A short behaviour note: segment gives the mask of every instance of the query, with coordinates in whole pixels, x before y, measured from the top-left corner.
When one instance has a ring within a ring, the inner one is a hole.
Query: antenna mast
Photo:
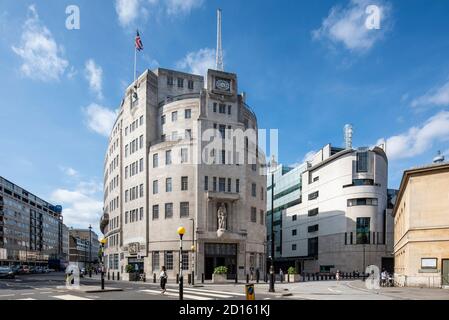
[[[216,59],[216,70],[223,71],[224,71],[223,53],[222,46],[222,13],[221,9],[217,9],[217,38]]]

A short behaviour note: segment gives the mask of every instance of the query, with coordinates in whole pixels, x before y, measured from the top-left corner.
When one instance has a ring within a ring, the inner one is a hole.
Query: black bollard
[[[249,274],[246,274],[246,283],[249,283]]]
[[[154,273],[153,276],[153,283],[156,283],[156,273]]]
[[[204,284],[204,273],[202,273],[201,283]]]
[[[110,273],[108,271],[107,275],[107,279],[110,280]]]
[[[259,283],[260,273],[258,269],[256,272],[256,282]]]
[[[188,283],[190,286],[191,282],[191,275],[189,272],[188,277]]]
[[[289,284],[290,281],[290,274],[288,272],[287,278]]]
[[[179,274],[177,274],[176,277],[176,284],[179,284]]]
[[[117,272],[117,280],[120,280],[120,274],[121,273]]]
[[[115,280],[115,274],[116,273],[112,272],[112,280]]]
[[[192,277],[191,275],[192,279],[192,283],[191,281],[192,285],[192,287],[195,283],[195,275],[193,270],[192,273]]]

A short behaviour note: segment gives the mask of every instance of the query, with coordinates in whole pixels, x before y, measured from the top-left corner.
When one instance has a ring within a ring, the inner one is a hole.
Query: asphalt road
[[[167,292],[162,295],[158,284],[138,282],[116,281],[105,281],[105,288],[120,288],[122,291],[91,293],[65,288],[64,273],[50,273],[46,274],[18,275],[15,279],[0,279],[0,300],[178,300],[179,296],[178,285],[171,283],[167,285]],[[184,300],[246,300],[244,285],[239,283],[238,285],[212,286],[198,286],[192,287],[185,284],[184,291]],[[100,288],[100,281],[98,276],[93,279],[85,278],[81,278],[81,286],[95,286]],[[280,299],[274,295],[260,293],[256,296],[258,300],[269,299]]]

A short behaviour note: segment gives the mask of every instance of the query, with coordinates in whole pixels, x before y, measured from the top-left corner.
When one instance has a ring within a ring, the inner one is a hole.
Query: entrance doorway
[[[442,273],[442,285],[445,286],[449,286],[449,259],[443,259],[442,262],[442,269],[441,267]]]
[[[206,280],[211,280],[213,272],[216,267],[223,266],[227,267],[228,271],[227,279],[235,279],[237,272],[237,244],[228,244],[206,243],[205,246],[205,268],[204,266]]]

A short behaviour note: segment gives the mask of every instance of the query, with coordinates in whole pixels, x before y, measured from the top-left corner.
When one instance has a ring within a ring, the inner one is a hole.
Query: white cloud
[[[204,0],[166,0],[167,9],[167,13],[170,15],[189,14],[192,10],[193,9],[198,8],[202,6],[204,2]]]
[[[66,167],[62,166],[60,168],[62,172],[68,176],[73,177],[79,176],[78,175],[78,174],[77,170],[74,169],[70,167]]]
[[[102,88],[102,79],[103,71],[101,67],[96,65],[95,61],[92,59],[88,59],[90,60],[86,61],[85,68],[85,76],[89,83],[90,90],[97,94],[98,99],[103,99]]]
[[[92,130],[104,136],[108,137],[111,132],[112,128],[117,116],[116,112],[104,107],[94,103],[82,109],[87,119],[87,126]]]
[[[53,203],[62,205],[63,209],[63,219],[65,224],[77,228],[87,228],[91,224],[93,228],[98,230],[99,226],[99,221],[102,214],[103,206],[103,202],[99,200],[91,194],[87,194],[77,188],[73,190],[59,188],[52,192],[50,198]],[[100,194],[97,198],[101,199]]]
[[[388,21],[391,8],[389,4],[385,2],[375,4],[379,1],[366,0],[350,0],[346,7],[336,6],[332,7],[328,16],[324,19],[320,28],[312,31],[313,38],[319,40],[325,39],[334,43],[341,43],[348,49],[352,51],[366,51],[372,48],[376,42],[382,38],[385,32],[389,27]],[[376,4],[380,10],[380,29],[366,29],[365,22],[367,18],[366,10],[367,6]]]
[[[118,16],[119,22],[121,26],[126,27],[133,23],[138,18],[141,11],[141,0],[115,0],[115,8]]]
[[[409,158],[420,155],[430,149],[434,143],[438,142],[449,141],[449,111],[443,111],[431,117],[420,127],[411,127],[408,131],[398,135],[390,137],[386,140],[387,144],[387,154],[390,160],[393,160],[405,158]],[[381,144],[385,139],[379,139],[377,145]]]
[[[21,42],[19,46],[12,46],[13,51],[22,58],[21,72],[26,76],[33,79],[45,81],[58,80],[63,74],[69,64],[67,60],[63,59],[60,55],[63,51],[62,47],[58,46],[51,33],[40,21],[35,6],[33,5],[28,8],[29,16],[24,25],[21,37]]]
[[[177,62],[176,66],[191,73],[204,76],[207,72],[208,69],[215,69],[215,49],[204,48],[196,52],[191,52],[187,54],[185,58]]]
[[[439,87],[435,87],[422,96],[415,99],[411,102],[411,106],[414,107],[437,106],[449,106],[449,81]]]

